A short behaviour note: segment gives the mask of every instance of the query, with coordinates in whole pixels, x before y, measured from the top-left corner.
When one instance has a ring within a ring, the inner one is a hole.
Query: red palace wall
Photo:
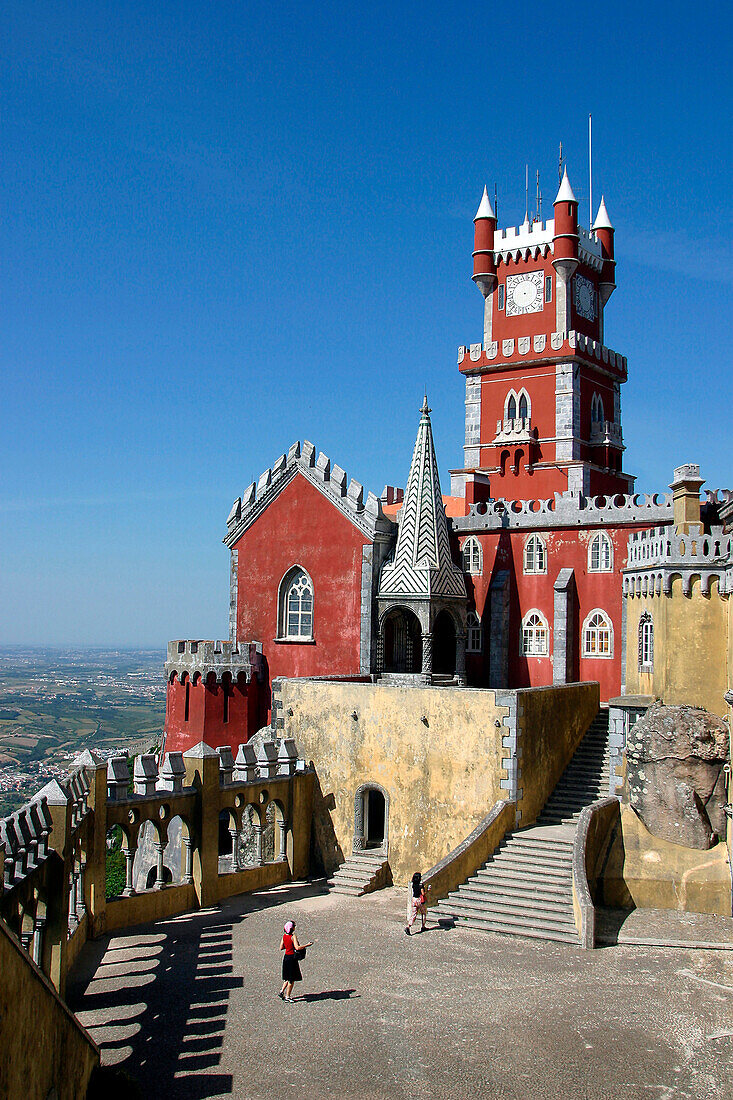
[[[516,688],[552,684],[553,627],[554,621],[554,583],[561,568],[573,568],[577,592],[575,620],[573,626],[574,678],[583,681],[598,680],[601,687],[601,699],[606,700],[620,694],[622,670],[622,631],[621,624],[622,604],[620,571],[626,564],[626,545],[630,528],[602,528],[613,544],[613,570],[609,572],[588,572],[588,550],[590,539],[598,532],[598,528],[583,529],[537,530],[547,545],[547,572],[543,574],[523,574],[524,546],[532,531],[477,534],[483,553],[483,574],[466,578],[468,591],[484,628],[484,655],[467,655],[467,669],[470,682],[479,686],[487,685],[490,622],[489,611],[489,588],[495,571],[508,570],[510,582],[509,684]],[[586,658],[582,656],[582,630],[585,619],[596,608],[604,610],[613,624],[613,655],[609,658]],[[548,624],[548,655],[540,658],[520,654],[520,633],[523,617],[534,608],[540,611]]]
[[[270,679],[283,676],[340,675],[359,675],[360,665],[362,547],[370,541],[300,473],[294,479],[232,547],[238,551],[237,638],[261,641]],[[283,576],[295,564],[307,571],[314,585],[314,643],[278,642],[278,593]]]
[[[229,744],[235,756],[239,745],[246,742],[267,719],[267,713],[260,696],[265,693],[255,677],[248,683],[242,678],[233,684],[227,676],[224,684],[218,682],[212,673],[205,683],[197,674],[191,682],[185,673],[181,682],[176,676],[167,686],[165,734],[165,751],[186,751],[203,740],[213,748]],[[188,713],[185,708],[188,688]]]

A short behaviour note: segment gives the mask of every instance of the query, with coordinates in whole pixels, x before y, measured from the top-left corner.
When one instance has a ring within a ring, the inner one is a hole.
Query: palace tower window
[[[641,617],[639,622],[638,639],[638,660],[639,668],[648,671],[653,670],[654,630],[653,620],[650,612],[644,612]]]
[[[587,617],[583,626],[582,639],[583,657],[594,657],[611,658],[613,654],[613,629],[610,619],[602,609],[596,609]]]
[[[588,568],[589,572],[609,572],[613,570],[613,549],[611,541],[608,535],[603,532],[599,532],[594,535],[589,544],[588,559]]]
[[[546,656],[548,652],[548,628],[545,617],[536,609],[527,613],[522,622],[520,641],[520,654],[526,656]]]
[[[545,574],[547,571],[547,553],[545,541],[541,536],[534,534],[527,539],[524,550],[524,574]]]
[[[284,577],[280,586],[278,624],[278,637],[290,640],[313,640],[313,621],[314,599],[312,580],[300,566],[295,566]]]
[[[477,538],[470,536],[464,543],[462,549],[462,567],[464,572],[473,575],[480,575],[482,571],[482,553],[481,546]]]

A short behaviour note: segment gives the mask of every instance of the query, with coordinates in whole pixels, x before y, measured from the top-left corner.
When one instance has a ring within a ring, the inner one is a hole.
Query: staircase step
[[[568,898],[567,885],[563,884],[554,885],[524,880],[520,882],[495,879],[474,878],[460,886],[459,890],[465,889],[498,896],[521,896],[525,898],[535,898],[555,901]]]
[[[542,913],[546,912],[555,914],[572,915],[572,904],[568,902],[566,893],[555,897],[538,897],[530,892],[519,895],[511,892],[503,893],[489,889],[481,890],[467,886],[461,886],[458,892],[449,895],[449,903],[456,901],[471,903],[492,910],[500,908],[518,912],[532,911]]]
[[[495,860],[480,870],[487,871],[500,872],[531,877],[547,878],[561,881],[567,878],[571,873],[572,864],[570,859],[566,863],[549,866],[540,861],[523,860],[519,857],[506,856]]]
[[[490,906],[484,905],[471,899],[463,900],[451,898],[445,908],[458,917],[468,917],[493,920],[521,926],[558,928],[562,929],[575,928],[572,906],[568,907],[563,910],[539,910],[527,908],[520,905],[499,904]]]
[[[538,934],[544,932],[565,934],[571,937],[574,942],[578,941],[577,931],[571,917],[563,923],[531,918],[524,919],[496,913],[489,914],[464,909],[460,912],[449,911],[456,921],[469,921],[474,925],[489,926],[492,930],[503,931],[511,934],[526,935],[533,933]]]

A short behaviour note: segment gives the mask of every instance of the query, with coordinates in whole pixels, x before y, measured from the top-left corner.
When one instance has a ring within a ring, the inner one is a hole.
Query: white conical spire
[[[565,168],[563,177],[554,203],[563,202],[571,202],[576,203],[577,201],[572,190],[568,177],[567,168]]]
[[[496,219],[490,202],[486,186],[485,185],[479,207],[475,216],[474,221],[485,218],[490,219]]]
[[[595,221],[592,227],[594,231],[600,229],[614,229],[609,217],[603,196],[602,196]]]

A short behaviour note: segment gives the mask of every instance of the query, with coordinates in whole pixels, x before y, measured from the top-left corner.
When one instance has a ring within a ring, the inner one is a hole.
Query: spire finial
[[[427,394],[425,391],[424,400],[420,410],[423,418],[428,418],[431,411],[432,411],[428,406]]]

